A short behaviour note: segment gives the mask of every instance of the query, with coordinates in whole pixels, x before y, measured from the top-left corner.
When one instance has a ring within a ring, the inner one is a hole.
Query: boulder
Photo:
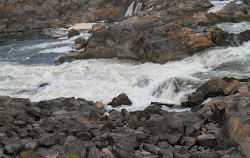
[[[122,105],[131,105],[132,103],[129,99],[127,95],[124,93],[121,94],[113,99],[110,103],[107,104],[110,105],[114,107],[116,107]]]
[[[74,29],[72,29],[68,32],[68,36],[67,34],[68,38],[70,38],[74,36],[80,35],[79,31]]]
[[[56,39],[64,37],[62,35],[58,34],[52,34],[52,38]]]
[[[85,158],[86,156],[86,148],[84,144],[81,140],[77,138],[72,136],[68,136],[65,141],[63,147],[64,145],[64,152],[67,154],[75,154],[80,157]]]
[[[207,134],[205,135],[201,135],[197,137],[197,142],[203,146],[207,148],[212,148],[217,144],[217,140],[215,136],[211,134]]]
[[[74,44],[73,48],[74,49],[78,50],[86,47],[87,46],[87,42],[85,38],[81,37],[77,38],[74,42],[75,42],[75,46]]]

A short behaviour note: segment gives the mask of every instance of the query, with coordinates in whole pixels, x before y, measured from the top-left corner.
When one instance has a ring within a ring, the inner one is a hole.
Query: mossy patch
[[[74,154],[66,154],[68,155],[63,155],[58,158],[79,158],[78,155]]]

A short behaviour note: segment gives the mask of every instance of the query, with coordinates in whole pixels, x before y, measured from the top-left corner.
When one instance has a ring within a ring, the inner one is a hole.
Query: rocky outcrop
[[[222,10],[215,12],[217,13],[210,13],[206,14],[207,18],[209,19],[208,22],[209,23],[227,22],[235,22],[246,21],[250,21],[250,12],[249,14],[250,6],[248,2],[244,3],[238,4],[234,2],[229,2]]]
[[[82,99],[66,98],[61,98],[33,103],[27,99],[15,98],[0,96],[0,157],[11,157],[15,156],[24,157],[56,157],[71,154],[80,157],[125,157],[123,158],[132,157],[140,158],[147,157],[185,157],[200,158],[241,157],[249,157],[249,130],[250,86],[248,80],[239,80],[226,78],[222,79],[217,78],[207,82],[198,89],[205,96],[213,93],[207,93],[207,90],[216,94],[211,100],[193,107],[191,111],[179,112],[168,112],[161,109],[161,106],[156,105],[147,107],[146,110],[130,112],[124,109],[120,112],[113,110],[107,112],[104,108],[102,103],[98,102],[96,103]],[[228,87],[236,81],[238,83],[229,94],[223,94],[223,88]]]
[[[97,22],[101,20],[117,21],[121,21],[125,18],[125,14],[129,6],[134,0],[115,1],[105,0],[92,1],[88,0],[28,0],[2,0],[0,3],[0,32],[23,31],[23,30],[45,28],[50,27],[63,26],[67,24],[77,23],[82,22]]]
[[[217,18],[223,13],[207,13],[206,9],[212,6],[211,2],[205,0],[201,1],[176,1],[160,0],[149,3],[144,2],[146,11],[137,12],[135,15],[120,23],[109,26],[105,26],[104,24],[93,27],[93,33],[84,52],[79,53],[76,57],[78,59],[101,58],[108,58],[129,59],[144,62],[151,62],[164,63],[175,60],[179,60],[192,55],[197,52],[204,50],[209,47],[233,44],[239,42],[234,40],[234,35],[227,33],[216,27],[209,27],[213,24],[224,21]],[[236,5],[242,9],[238,10],[247,18],[249,8],[246,4]],[[249,39],[246,32],[245,34],[239,35],[240,43]],[[225,15],[234,16],[231,14],[225,13]],[[232,11],[236,14],[236,10]]]

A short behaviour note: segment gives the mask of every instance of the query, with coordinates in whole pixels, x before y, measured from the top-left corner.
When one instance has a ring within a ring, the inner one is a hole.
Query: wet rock
[[[68,36],[67,34],[68,38],[70,38],[74,36],[80,35],[79,31],[74,29],[72,29],[68,32]]]
[[[38,88],[42,88],[50,85],[49,83],[43,83],[39,85]]]
[[[74,49],[78,50],[86,47],[87,45],[87,41],[84,39],[86,38],[80,37],[78,38],[73,42],[75,42],[75,46],[73,46],[73,50]]]
[[[75,137],[71,136],[67,137],[63,145],[64,147],[64,152],[67,154],[75,154],[79,156],[80,157],[85,158],[86,156],[86,148],[83,142],[79,139]]]
[[[223,88],[227,86],[227,82],[220,78],[215,78],[213,79],[212,79],[203,84],[201,87],[199,87],[197,91],[202,93],[204,94],[206,98],[211,97],[219,96],[220,95],[224,95]]]
[[[129,99],[127,95],[124,93],[121,94],[113,99],[110,103],[107,104],[109,105],[113,105],[111,106],[116,107],[122,105],[131,105],[132,103]]]
[[[62,35],[58,34],[52,34],[52,38],[56,39],[64,37]]]
[[[217,140],[215,136],[211,134],[207,134],[205,135],[201,135],[197,137],[197,142],[203,146],[207,148],[211,148],[215,146],[217,144]]]

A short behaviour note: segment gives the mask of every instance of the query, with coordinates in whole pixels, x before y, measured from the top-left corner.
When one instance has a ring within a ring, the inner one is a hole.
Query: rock
[[[59,62],[62,63],[69,61],[71,61],[77,58],[78,58],[79,54],[80,53],[74,53],[70,54],[66,54],[62,56],[59,58]]]
[[[250,137],[249,137],[247,138],[246,139],[246,140],[240,143],[239,146],[239,150],[247,157],[249,157],[250,155],[250,144],[249,146],[250,142]]]
[[[241,41],[239,42],[243,43],[243,41],[249,41],[250,39],[250,30],[245,30],[247,31],[244,31],[240,33],[240,37]]]
[[[214,78],[210,80],[205,83],[201,86],[199,87],[197,91],[203,93],[205,96],[205,98],[211,97],[215,97],[220,95],[224,95],[223,88],[227,86],[227,82],[220,78]]]
[[[145,150],[157,155],[158,155],[158,151],[161,149],[159,148],[155,145],[151,144],[148,144],[144,143],[143,145],[143,149],[145,149]]]
[[[33,150],[34,151],[38,146],[37,142],[28,142],[25,146],[24,150],[25,149],[27,151]]]
[[[162,149],[167,149],[172,146],[166,141],[161,141],[163,142],[158,142],[158,147]]]
[[[102,153],[94,146],[92,147],[91,147],[88,154],[88,158],[102,158]]]
[[[30,107],[27,109],[27,113],[35,117],[40,118],[41,109],[40,109],[36,107]]]
[[[92,30],[95,31],[105,28],[107,26],[103,23],[99,24],[97,24],[92,27]]]
[[[183,137],[183,141],[182,139],[183,143],[183,145],[190,147],[193,147],[191,146],[195,145],[196,141],[196,139],[192,137]]]
[[[121,94],[113,99],[110,103],[107,104],[109,105],[113,105],[111,106],[116,107],[122,105],[131,105],[132,103],[129,99],[127,95],[124,93]]]
[[[207,134],[205,135],[201,135],[197,137],[197,142],[203,146],[207,148],[212,148],[217,144],[217,140],[215,136],[211,134]]]
[[[52,34],[52,38],[56,39],[64,37],[62,35],[58,34]]]
[[[167,149],[163,149],[165,150],[160,150],[159,153],[159,157],[162,158],[174,158],[174,157],[173,153],[169,150]]]
[[[124,133],[110,133],[109,138],[110,143],[113,144],[123,142],[130,146],[134,148],[136,148],[138,144],[137,143],[136,135],[132,134]]]
[[[74,29],[71,29],[68,33],[68,38],[70,38],[74,36],[80,35],[79,31]]]
[[[120,158],[133,158],[134,156],[134,152],[135,154],[134,148],[130,145],[132,144],[128,144],[125,142],[121,142],[114,144],[114,145],[112,150],[115,155]]]
[[[74,49],[78,50],[86,47],[87,45],[87,41],[84,39],[86,38],[80,37],[78,38],[73,42],[75,42],[75,46],[74,44],[73,49]]]
[[[19,153],[22,149],[21,145],[19,144],[8,144],[10,145],[6,145],[4,148],[4,152],[8,154],[12,155],[16,153]]]
[[[204,152],[195,152],[191,153],[191,154],[190,158],[221,158],[222,156],[222,154],[221,153],[216,151],[212,152],[206,151],[202,151]]]
[[[80,157],[85,158],[86,156],[86,148],[84,144],[81,140],[77,138],[72,136],[68,136],[65,141],[63,145],[64,147],[64,152],[67,154],[75,154],[79,156]]]
[[[243,0],[244,3],[250,6],[250,1],[248,0]]]
[[[121,21],[125,19],[125,14],[129,6],[133,0],[129,0],[123,1],[119,3],[115,2],[110,2],[103,0],[101,0],[94,2],[86,0],[77,0],[73,2],[69,1],[66,1],[62,3],[54,0],[31,0],[29,1],[11,1],[5,2],[1,1],[0,4],[1,15],[0,20],[1,27],[0,28],[0,32],[5,32],[22,31],[32,29],[37,29],[55,27],[62,27],[68,24],[81,23],[81,22],[85,23],[98,22],[102,20],[115,21]],[[13,25],[9,25],[11,22]]]
[[[115,158],[115,157],[112,153],[109,148],[104,148],[103,147],[102,152],[105,157],[111,158]]]

